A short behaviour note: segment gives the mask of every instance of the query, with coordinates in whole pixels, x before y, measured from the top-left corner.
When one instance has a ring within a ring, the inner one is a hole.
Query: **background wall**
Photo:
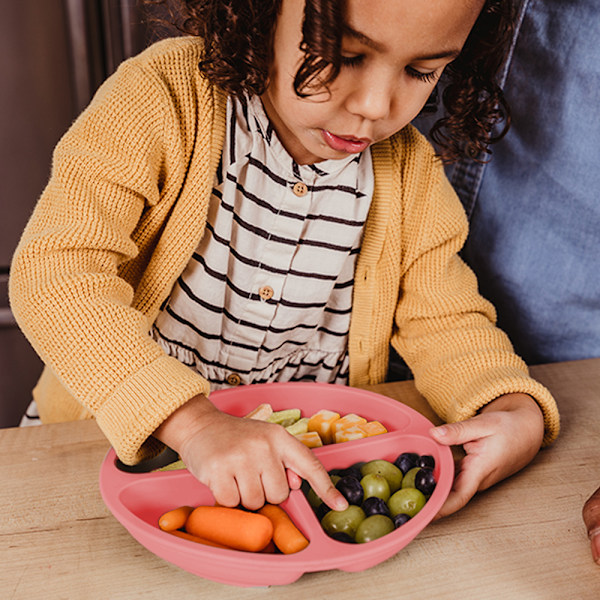
[[[31,392],[43,365],[16,325],[8,304],[7,290],[10,260],[26,222],[49,177],[52,151],[60,137],[89,101],[99,85],[125,58],[137,53],[160,34],[146,24],[135,0],[0,0],[0,158],[0,427],[16,426],[31,397]]]

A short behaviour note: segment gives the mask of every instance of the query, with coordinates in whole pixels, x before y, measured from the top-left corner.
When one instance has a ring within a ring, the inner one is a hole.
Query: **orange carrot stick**
[[[188,533],[206,539],[237,549],[255,552],[261,551],[267,546],[273,535],[273,526],[269,518],[263,515],[238,509],[218,506],[199,506],[192,511],[186,522],[185,528]]]
[[[206,545],[230,550],[233,549],[225,545],[195,536],[184,531],[178,530],[168,531],[168,533],[187,540]]]
[[[286,512],[280,506],[269,504],[265,504],[258,512],[270,519],[273,525],[273,540],[277,548],[284,554],[290,554],[298,552],[308,546],[309,541],[295,525]]]
[[[160,528],[164,531],[172,531],[183,528],[187,519],[193,510],[193,507],[189,506],[182,506],[165,513],[161,516],[158,523]]]
[[[271,554],[275,554],[277,551],[276,547],[272,539],[262,551],[261,549],[260,553]]]

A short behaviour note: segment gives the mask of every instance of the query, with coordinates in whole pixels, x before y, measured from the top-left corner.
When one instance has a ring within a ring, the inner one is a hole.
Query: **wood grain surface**
[[[519,600],[589,600],[600,598],[600,568],[593,563],[581,516],[583,502],[600,484],[600,358],[531,368],[532,374],[554,392],[562,415],[562,433],[554,445],[542,451],[528,468],[479,496],[457,514],[429,525],[412,543],[388,561],[360,573],[333,571],[306,574],[288,586],[261,588],[242,588],[215,583],[188,573],[160,559],[138,544],[104,506],[98,487],[98,471],[109,445],[93,421],[0,430],[0,535],[0,597],[17,600],[221,599],[226,600],[270,599],[301,600],[326,597],[330,600],[378,599]],[[409,382],[383,384],[369,388],[418,409],[434,422],[439,420]]]

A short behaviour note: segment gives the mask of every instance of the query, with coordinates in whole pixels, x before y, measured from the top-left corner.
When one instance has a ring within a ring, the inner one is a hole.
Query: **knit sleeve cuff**
[[[513,393],[522,393],[530,395],[538,404],[543,414],[544,420],[544,430],[543,447],[548,446],[557,438],[560,428],[560,418],[556,403],[552,395],[542,384],[518,371],[517,372],[509,367],[502,367],[483,373],[480,377],[480,381],[474,386],[479,392],[465,400],[455,402],[446,410],[442,409],[439,413],[449,422],[455,422],[465,420],[476,415],[481,408],[502,395]]]
[[[165,446],[151,436],[157,427],[171,414],[193,397],[200,394],[208,396],[210,387],[208,381],[173,357],[162,356],[139,371],[120,386],[96,412],[97,423],[108,439],[120,460],[126,464],[134,464],[157,453]]]

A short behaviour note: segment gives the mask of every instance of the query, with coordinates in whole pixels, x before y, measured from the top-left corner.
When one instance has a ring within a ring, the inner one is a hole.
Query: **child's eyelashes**
[[[365,58],[365,54],[359,54],[357,55],[347,56],[341,55],[341,65],[347,67],[358,67],[364,62]]]
[[[406,66],[406,71],[409,76],[426,83],[432,83],[438,80],[438,71],[423,72],[416,69],[410,66]]]
[[[405,69],[409,76],[417,80],[427,83],[432,83],[438,80],[439,71],[437,70],[424,72],[416,69],[410,66],[406,66]],[[356,54],[354,55],[341,55],[341,65],[344,67],[349,67],[356,68],[364,64],[366,58],[365,54]]]

